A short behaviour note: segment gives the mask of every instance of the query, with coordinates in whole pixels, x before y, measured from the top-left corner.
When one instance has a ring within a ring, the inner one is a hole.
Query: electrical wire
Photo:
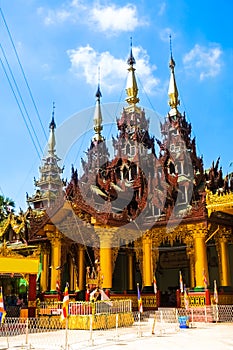
[[[46,133],[44,128],[40,117],[39,112],[34,99],[27,79],[23,68],[17,51],[11,34],[10,30],[8,26],[4,15],[1,6],[0,8],[0,13],[7,31],[9,37],[14,51],[22,74],[30,96],[38,118],[40,124],[44,134],[46,142],[47,142],[47,138]]]
[[[4,50],[1,44],[0,43],[0,48],[2,52],[7,65],[9,71],[12,79],[14,83],[15,87],[21,102],[25,113],[26,114],[30,125],[33,132],[33,133],[38,145],[41,152],[41,155],[43,155],[43,151],[36,133],[26,107],[21,94],[17,83],[14,77],[14,75],[10,66]]]
[[[0,62],[6,77],[9,84],[12,92],[13,94],[19,109],[22,116],[27,129],[29,133],[31,139],[36,151],[39,158],[41,161],[41,157],[39,153],[38,149],[36,145],[33,137],[27,122],[26,120],[23,112],[17,97],[13,87],[6,70],[3,62],[1,58],[0,57]]]

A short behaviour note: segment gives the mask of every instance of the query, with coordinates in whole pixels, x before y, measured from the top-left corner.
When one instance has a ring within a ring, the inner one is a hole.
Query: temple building
[[[151,121],[146,115],[146,110],[140,106],[137,81],[135,73],[135,61],[131,47],[128,63],[128,76],[126,88],[126,104],[116,122],[118,131],[112,139],[114,152],[112,156],[104,136],[103,117],[101,107],[101,90],[99,84],[96,93],[96,103],[93,119],[93,136],[86,154],[86,158],[81,160],[83,168],[80,176],[72,165],[71,178],[67,185],[61,178],[62,170],[58,164],[59,160],[55,148],[55,129],[54,112],[50,126],[50,137],[48,143],[48,152],[40,169],[40,178],[34,182],[37,188],[35,195],[27,196],[29,207],[26,216],[28,221],[27,244],[35,247],[40,257],[40,270],[37,275],[37,292],[44,297],[58,296],[67,282],[76,299],[87,299],[89,291],[97,286],[107,290],[112,298],[125,297],[136,298],[137,283],[139,284],[146,307],[151,308],[161,305],[179,306],[182,302],[180,286],[180,278],[193,296],[194,304],[213,303],[212,293],[215,279],[222,295],[222,303],[233,304],[233,178],[227,175],[224,179],[218,159],[207,172],[204,168],[203,159],[197,155],[195,138],[191,136],[192,128],[185,115],[179,111],[180,100],[175,75],[175,62],[171,53],[169,65],[170,71],[170,80],[168,89],[169,111],[160,126],[161,136],[159,140],[150,134],[149,126]],[[153,288],[154,276],[157,282],[158,291],[155,299]]]

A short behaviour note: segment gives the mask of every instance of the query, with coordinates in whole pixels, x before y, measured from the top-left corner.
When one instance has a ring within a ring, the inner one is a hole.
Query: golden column
[[[50,239],[51,243],[51,275],[50,290],[56,290],[56,283],[58,279],[60,282],[60,269],[56,269],[61,265],[61,240],[62,236],[56,228],[54,232],[47,232],[47,237]]]
[[[112,269],[113,264],[112,257],[112,240],[114,229],[107,227],[101,227],[99,226],[94,228],[99,237],[100,243],[100,274],[101,278],[103,278],[102,288],[112,289],[112,273],[113,267]]]
[[[134,274],[133,257],[133,253],[129,248],[128,250],[128,255],[127,253],[128,259],[128,288],[129,290],[133,290],[133,289],[134,277],[133,279]]]
[[[208,269],[207,258],[205,241],[206,235],[206,228],[205,228],[201,226],[200,228],[195,228],[193,237],[194,239],[195,259],[195,273],[196,287],[204,287],[204,282],[203,275],[204,271],[206,276],[208,282],[209,281],[208,274]]]
[[[143,286],[151,286],[152,284],[153,270],[152,269],[152,240],[147,232],[143,237],[142,239],[143,249]]]
[[[84,246],[80,245],[79,247],[78,258],[78,286],[80,290],[84,290],[85,288],[84,274],[85,270],[84,266],[85,256],[85,250]]]
[[[75,270],[72,259],[70,259],[69,264],[69,276],[70,274],[69,283],[69,290],[75,290],[76,285],[75,280],[76,282]]]
[[[225,286],[229,286],[231,285],[230,276],[229,254],[228,249],[228,243],[227,234],[224,234],[224,233],[220,235],[219,242],[220,263],[220,285]]]
[[[42,267],[43,265],[41,276],[41,285],[42,291],[47,291],[48,287],[48,260],[49,256],[48,253],[48,249],[46,248],[42,248]]]
[[[193,288],[195,287],[195,252],[193,238],[191,234],[187,234],[184,240],[184,242],[186,245],[186,251],[189,262],[190,280],[190,287]],[[188,232],[192,231],[192,228],[190,229],[188,224],[187,231]]]
[[[187,254],[189,255],[190,271],[190,287],[193,288],[195,287],[195,263],[194,252],[189,253],[191,254]]]

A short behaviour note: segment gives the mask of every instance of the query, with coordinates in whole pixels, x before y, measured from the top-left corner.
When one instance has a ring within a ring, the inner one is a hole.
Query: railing
[[[69,315],[80,315],[101,314],[103,313],[114,314],[132,312],[132,301],[127,299],[122,300],[104,300],[93,302],[81,302],[83,301],[71,302],[69,304]],[[41,302],[38,308],[38,316],[42,316],[59,315],[62,313],[62,302],[50,301],[49,303],[45,302]]]
[[[218,306],[211,306],[207,308],[193,308],[186,310],[183,308],[160,308],[156,311],[146,311],[141,314],[137,312],[133,312],[133,323],[120,327],[118,321],[120,322],[121,313],[114,314],[117,320],[115,327],[111,329],[107,328],[105,323],[102,323],[102,327],[93,332],[93,324],[91,321],[97,317],[91,313],[86,318],[90,320],[90,324],[88,330],[74,330],[71,328],[65,328],[59,317],[48,317],[26,318],[19,317],[15,318],[11,317],[6,317],[3,324],[0,324],[0,349],[8,349],[15,347],[22,349],[27,349],[31,348],[38,349],[48,349],[48,344],[50,349],[58,350],[59,349],[87,349],[89,345],[96,345],[100,348],[104,348],[107,344],[122,341],[125,343],[134,341],[135,339],[143,336],[145,340],[146,337],[161,336],[169,334],[170,338],[174,336],[177,338],[175,334],[179,331],[179,316],[188,316],[191,328],[194,322],[195,328],[200,328],[211,329],[212,333],[219,322],[233,322],[233,305],[220,305]],[[115,308],[115,311],[123,310]],[[102,302],[97,302],[99,306]],[[212,320],[208,315],[212,315]],[[112,313],[114,305],[112,305]]]

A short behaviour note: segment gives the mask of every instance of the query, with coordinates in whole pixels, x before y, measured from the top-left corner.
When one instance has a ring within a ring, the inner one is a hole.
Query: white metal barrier
[[[92,302],[81,302],[83,301],[71,302],[69,304],[69,315],[89,315],[93,313],[98,314],[106,313],[110,314],[125,313],[132,311],[132,299],[125,299],[123,300],[104,300]],[[38,315],[60,315],[62,311],[62,302],[56,302],[41,302],[38,308]]]
[[[189,316],[191,325],[195,324],[196,327],[202,327],[202,323],[213,322],[233,322],[233,305],[219,305],[218,307],[212,306],[207,309],[194,308],[190,310],[170,308],[162,308],[152,312],[146,311],[141,314],[137,312],[133,312],[134,322],[132,326],[118,327],[118,317],[122,313],[116,313],[116,323],[115,328],[111,329],[103,328],[98,331],[94,331],[92,326],[93,314],[89,314],[90,322],[89,330],[80,330],[64,328],[59,317],[49,316],[50,317],[25,318],[16,318],[6,317],[4,323],[0,325],[0,348],[8,349],[14,347],[19,347],[22,349],[34,348],[35,349],[48,349],[48,343],[50,349],[59,350],[70,350],[83,349],[89,346],[105,344],[110,342],[115,343],[123,340],[125,342],[136,337],[159,336],[169,333],[179,332],[179,327],[178,316]]]

